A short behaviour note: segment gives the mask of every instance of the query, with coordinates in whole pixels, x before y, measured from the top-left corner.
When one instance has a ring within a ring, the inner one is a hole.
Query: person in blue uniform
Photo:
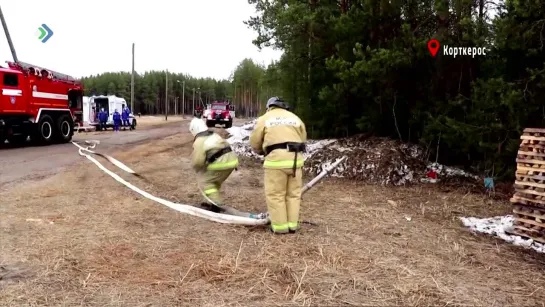
[[[100,125],[100,130],[106,130],[106,123],[108,118],[108,114],[105,112],[104,108],[101,108],[100,113],[99,111],[98,117]]]
[[[129,118],[130,111],[128,107],[125,107],[122,112],[121,117],[122,115],[123,126],[125,131],[125,127],[130,127]]]
[[[115,109],[113,115],[114,131],[119,131],[121,123],[122,123],[121,116],[117,109]]]

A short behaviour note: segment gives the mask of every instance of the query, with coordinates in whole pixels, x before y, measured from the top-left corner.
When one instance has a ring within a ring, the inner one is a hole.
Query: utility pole
[[[182,115],[184,118],[185,114],[185,81],[183,81],[183,87],[182,108]]]
[[[132,47],[132,65],[131,84],[131,96],[130,100],[131,104],[131,110],[129,110],[133,112],[133,115],[135,111],[134,108],[134,87],[135,69],[135,45],[133,42]]]
[[[192,113],[194,116],[195,112],[195,90],[197,89],[193,88],[193,97],[192,101],[193,99],[193,104]]]
[[[178,105],[179,97],[176,97],[175,100],[175,115],[178,115],[178,108],[179,110]],[[180,80],[176,80],[177,84],[181,83],[180,82]]]
[[[166,79],[165,84],[165,119],[167,122],[168,118],[168,69],[166,70],[165,81]]]

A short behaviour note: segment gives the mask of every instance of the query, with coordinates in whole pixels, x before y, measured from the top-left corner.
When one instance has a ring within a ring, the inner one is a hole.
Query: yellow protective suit
[[[225,150],[230,147],[226,140],[217,134],[210,131],[206,131],[200,133],[195,136],[191,158],[191,162],[194,169],[200,174],[199,185],[206,197],[216,205],[221,206],[223,201],[220,191],[221,186],[224,182],[238,165],[239,161],[237,156],[234,152]],[[219,152],[220,155],[212,162],[208,160]]]
[[[268,146],[286,143],[306,143],[307,135],[305,126],[300,118],[291,112],[281,108],[273,107],[257,120],[256,126],[250,138],[250,144],[253,150],[260,154],[267,154],[263,165],[265,170],[265,193],[268,210],[271,221],[271,229],[276,233],[283,233],[296,231],[299,227],[298,223],[301,199],[302,179],[302,170],[304,159],[302,152],[292,152],[287,149],[287,145],[281,149],[275,149],[267,153]]]

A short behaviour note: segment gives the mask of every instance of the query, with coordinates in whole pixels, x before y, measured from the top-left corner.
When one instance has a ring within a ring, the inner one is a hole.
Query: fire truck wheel
[[[225,128],[227,129],[232,127],[232,121],[229,121],[229,122],[225,124]]]
[[[58,133],[59,141],[63,143],[65,143],[70,142],[74,133],[74,131],[70,117],[68,115],[64,115],[60,117],[59,117],[57,121],[57,125],[56,125]]]
[[[43,144],[48,144],[52,142],[54,138],[54,128],[53,119],[48,115],[43,115],[38,124],[38,128],[36,132],[37,136],[36,141]]]

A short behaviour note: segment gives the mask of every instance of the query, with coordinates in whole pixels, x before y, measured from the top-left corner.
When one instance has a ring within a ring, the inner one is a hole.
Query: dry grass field
[[[304,196],[302,218],[317,222],[317,226],[304,225],[298,234],[276,236],[261,228],[219,224],[183,214],[148,200],[119,184],[82,156],[80,163],[52,177],[16,186],[0,194],[0,306],[11,306],[326,306],[543,306],[545,302],[545,256],[512,246],[492,238],[474,235],[461,226],[459,216],[488,216],[504,214],[511,210],[510,204],[489,200],[486,196],[442,191],[432,185],[397,188],[367,185],[341,180],[327,180]],[[192,138],[187,132],[116,152],[114,156],[143,175],[143,179],[124,173],[102,159],[103,164],[137,186],[157,196],[185,204],[198,204],[201,200],[189,161]],[[265,211],[263,191],[262,169],[257,162],[243,160],[241,167],[226,183],[223,189],[230,206],[250,211]]]

